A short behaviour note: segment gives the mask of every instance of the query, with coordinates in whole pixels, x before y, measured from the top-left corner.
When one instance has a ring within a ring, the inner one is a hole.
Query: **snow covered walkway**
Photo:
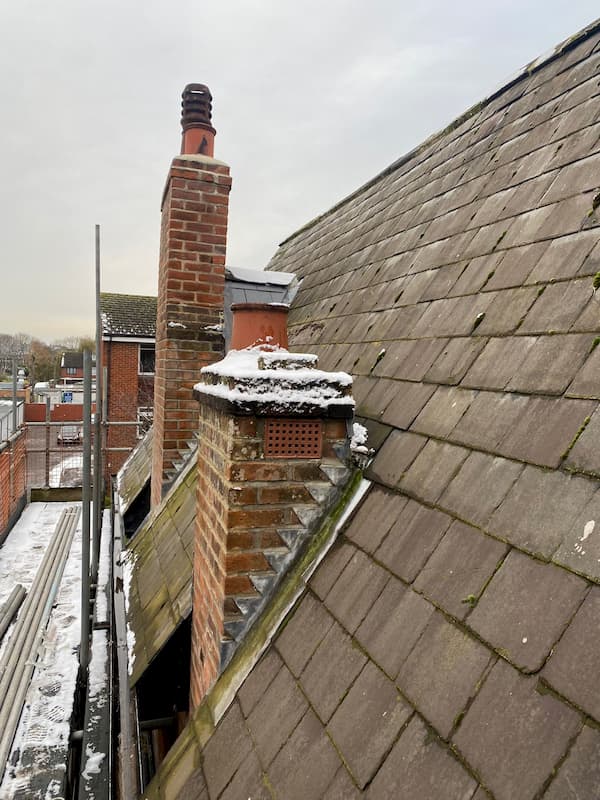
[[[67,560],[61,584],[44,638],[7,768],[0,785],[0,800],[51,800],[60,796],[68,753],[70,724],[77,677],[80,628],[81,524],[80,520]],[[17,582],[29,590],[62,511],[70,503],[34,503],[27,506],[0,551],[0,606],[5,602]],[[0,656],[12,631],[10,627],[0,647]]]

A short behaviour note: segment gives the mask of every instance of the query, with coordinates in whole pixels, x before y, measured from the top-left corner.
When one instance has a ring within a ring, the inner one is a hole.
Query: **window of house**
[[[155,370],[155,345],[140,345],[139,352],[139,374],[154,374]]]
[[[66,374],[69,375],[73,375],[73,376],[77,374],[77,368],[71,367],[67,367],[66,370]]]
[[[137,438],[142,438],[153,424],[153,407],[137,407]]]

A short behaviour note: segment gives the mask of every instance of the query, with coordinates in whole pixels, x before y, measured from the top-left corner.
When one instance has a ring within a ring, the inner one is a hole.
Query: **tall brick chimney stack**
[[[232,340],[237,346],[221,361],[204,369],[193,393],[200,404],[198,494],[194,559],[191,682],[191,706],[198,706],[276,589],[291,564],[296,560],[341,492],[348,478],[349,430],[354,405],[349,374],[319,371],[315,355],[291,353],[279,345],[288,342],[282,319],[287,309],[277,305],[235,304]]]
[[[213,158],[215,129],[211,125],[212,96],[206,85],[190,84],[184,89],[182,105],[182,154],[173,159],[168,175],[162,202],[158,303],[157,307],[153,458],[151,497],[152,506],[159,504],[165,487],[173,476],[173,465],[193,440],[197,429],[197,405],[193,399],[192,388],[199,377],[200,368],[220,358],[223,353],[222,322],[224,298],[224,278],[229,194],[231,186],[228,165]]]

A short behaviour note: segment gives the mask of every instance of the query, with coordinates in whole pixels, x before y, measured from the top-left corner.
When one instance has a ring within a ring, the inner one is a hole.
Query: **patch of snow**
[[[168,327],[173,328],[181,328],[186,329],[187,327],[186,325],[180,322],[174,321],[169,321],[168,323]]]
[[[132,675],[135,658],[134,648],[136,641],[135,632],[131,627],[129,621],[130,595],[132,581],[134,572],[135,558],[133,551],[122,552],[121,558],[123,579],[123,588],[125,603],[125,608],[127,619],[127,638],[128,660],[128,670],[130,675]]]
[[[288,286],[296,277],[294,273],[290,273],[260,270],[226,266],[226,273],[227,276],[239,281],[253,283],[278,285],[283,286]]]
[[[100,770],[102,762],[106,756],[106,754],[101,752],[96,753],[94,750],[92,745],[88,744],[86,747],[86,764],[82,774],[83,779],[87,781],[91,775],[100,773]]]
[[[108,669],[108,651],[106,643],[106,631],[101,629],[99,630],[94,630],[92,634],[92,656],[90,661],[88,679],[88,690],[90,699],[96,699],[96,707],[100,708],[105,705],[107,701],[107,697],[104,693],[106,688],[106,684]]]
[[[595,521],[590,519],[585,525],[583,534],[580,540],[582,542],[586,540],[593,532],[595,527]]]
[[[200,369],[206,380],[195,385],[197,391],[233,402],[247,403],[251,402],[272,403],[284,408],[290,405],[308,404],[325,408],[331,405],[354,405],[352,398],[343,394],[342,390],[352,386],[352,377],[344,372],[327,372],[308,367],[297,369],[285,369],[284,365],[276,369],[261,368],[259,361],[269,352],[279,356],[280,360],[287,359],[290,354],[286,349],[272,346],[266,350],[259,347],[250,347],[239,351],[231,350],[220,362]],[[217,382],[210,383],[211,378]]]
[[[110,512],[106,509],[103,513],[101,537],[99,560],[97,584],[95,612],[97,621],[103,622],[108,621],[107,594],[109,587],[111,540]]]
[[[78,668],[78,651],[80,639],[81,525],[80,518],[66,563],[60,586],[44,637],[13,745],[11,757],[0,787],[0,799],[5,800],[14,797],[17,791],[29,788],[29,781],[37,774],[64,771],[69,747],[69,735]],[[62,511],[73,504],[63,503],[35,503],[28,505],[0,550],[0,602],[4,601],[17,581],[29,590]],[[53,799],[56,777],[51,777],[45,796]],[[10,628],[4,638],[5,643],[11,632]]]

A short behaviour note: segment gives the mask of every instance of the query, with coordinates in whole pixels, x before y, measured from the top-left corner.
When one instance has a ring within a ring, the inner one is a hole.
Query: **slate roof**
[[[61,364],[61,368],[70,368],[83,369],[83,353],[75,351],[66,351],[62,353]]]
[[[292,340],[298,349],[317,352],[323,369],[352,371],[359,414],[367,421],[377,453],[368,473],[374,483],[356,516],[325,559],[276,638],[215,727],[211,726],[212,695],[219,696],[220,680],[171,751],[146,795],[228,800],[242,797],[341,800],[407,797],[426,800],[596,799],[600,794],[600,646],[596,628],[600,610],[600,347],[600,306],[593,294],[593,281],[600,268],[599,222],[600,158],[600,25],[595,24],[421,147],[284,243],[272,261],[273,269],[296,272],[302,282],[291,313]]]
[[[143,296],[126,294],[100,293],[100,304],[103,336],[113,336],[139,338],[145,338],[156,337],[156,320],[157,298],[153,296]]]

